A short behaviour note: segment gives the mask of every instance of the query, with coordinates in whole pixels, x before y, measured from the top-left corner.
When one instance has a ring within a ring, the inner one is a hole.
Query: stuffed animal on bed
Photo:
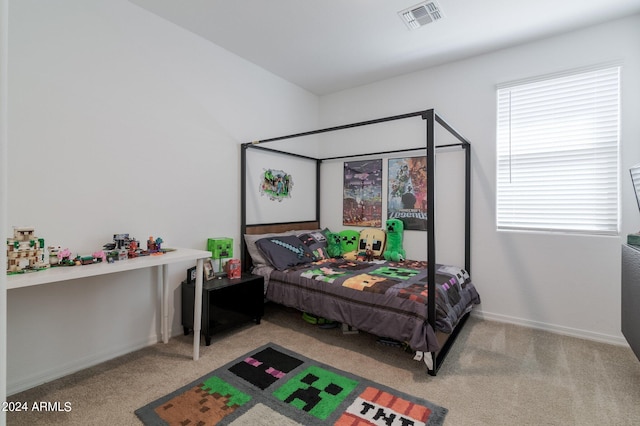
[[[341,240],[341,245],[342,255],[345,259],[354,260],[357,255],[360,232],[353,230],[344,230],[339,232]]]
[[[356,251],[352,251],[342,256],[348,260],[372,261],[376,258],[382,257],[384,247],[386,238],[386,234],[383,229],[366,228],[359,232],[358,242]]]
[[[386,249],[383,254],[384,260],[396,261],[394,262],[404,261],[406,254],[403,248],[403,236],[404,226],[402,221],[398,219],[390,219],[386,221],[386,230],[387,236],[386,245]]]
[[[370,252],[370,259],[364,259],[367,260],[374,260],[372,259],[381,257],[385,247],[386,235],[385,231],[381,229],[369,228],[361,231],[359,239],[359,247],[358,245],[359,254],[364,254],[367,258],[367,253]]]
[[[327,243],[326,250],[328,256],[333,258],[340,257],[342,254],[341,241],[341,237],[339,233],[333,233],[329,231],[325,231],[325,235]]]

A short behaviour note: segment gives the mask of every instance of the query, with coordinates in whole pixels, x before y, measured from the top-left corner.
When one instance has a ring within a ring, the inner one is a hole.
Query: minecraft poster
[[[382,159],[373,160],[346,162],[344,164],[343,214],[343,225],[349,226],[382,227]]]
[[[291,175],[281,170],[265,169],[261,177],[260,187],[259,189],[261,194],[268,197],[271,201],[281,201],[286,198],[290,198],[293,185],[293,181]]]
[[[388,219],[399,219],[403,221],[405,230],[427,230],[427,197],[426,156],[416,157],[388,159],[388,206],[387,213]]]

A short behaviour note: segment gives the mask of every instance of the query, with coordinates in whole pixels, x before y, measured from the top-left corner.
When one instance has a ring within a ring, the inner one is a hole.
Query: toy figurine
[[[153,253],[157,251],[157,246],[156,242],[153,237],[154,236],[150,236],[147,242],[147,250],[151,253]]]
[[[58,251],[58,265],[63,266],[71,266],[75,265],[75,261],[71,259],[71,254],[70,249],[66,248]]]
[[[100,250],[93,253],[92,256],[96,261],[97,262],[105,262],[107,258],[107,257],[104,251],[102,250]]]
[[[136,240],[132,240],[129,244],[128,253],[128,258],[134,258],[138,257],[138,243]]]
[[[370,246],[367,246],[367,248],[365,251],[365,261],[369,262],[373,261],[374,255],[373,251]]]
[[[126,249],[122,248],[123,249],[118,250],[118,260],[127,260],[128,258],[128,253]]]
[[[49,254],[49,261],[50,265],[54,266],[58,264],[59,261],[58,254],[61,249],[60,246],[49,246],[47,247]]]

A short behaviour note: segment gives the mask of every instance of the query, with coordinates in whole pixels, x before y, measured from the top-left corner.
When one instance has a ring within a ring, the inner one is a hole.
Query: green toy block
[[[209,238],[207,245],[207,250],[211,252],[213,259],[225,259],[233,257],[233,239],[221,237],[222,238]]]

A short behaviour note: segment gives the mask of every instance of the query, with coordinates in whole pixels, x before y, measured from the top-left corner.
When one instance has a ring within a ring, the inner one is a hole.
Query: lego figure
[[[152,236],[150,236],[147,242],[147,250],[151,253],[155,253],[157,250],[157,246],[156,242]]]
[[[39,270],[49,267],[49,263],[44,261],[44,239],[36,238],[34,227],[14,227],[14,238],[7,238],[7,272],[14,273],[21,272],[28,269],[35,270]]]

